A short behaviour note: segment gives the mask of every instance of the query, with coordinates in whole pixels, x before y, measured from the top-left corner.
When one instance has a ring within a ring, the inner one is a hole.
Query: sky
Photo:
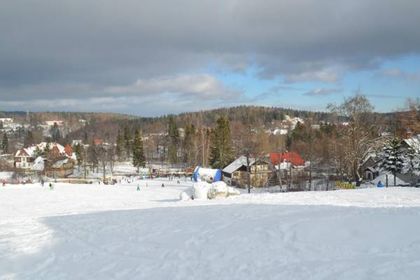
[[[329,103],[338,104],[358,93],[368,97],[377,112],[389,112],[403,109],[408,98],[420,98],[420,0],[264,0],[171,0],[0,0],[0,110],[117,112],[145,116],[151,116],[239,105],[259,105],[323,111]]]

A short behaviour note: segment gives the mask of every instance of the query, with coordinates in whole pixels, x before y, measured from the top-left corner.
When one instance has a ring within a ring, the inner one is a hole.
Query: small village
[[[272,192],[305,191],[324,191],[345,188],[388,186],[419,186],[420,182],[419,158],[420,150],[420,137],[409,130],[404,131],[403,137],[398,138],[385,130],[372,135],[359,147],[355,147],[357,154],[350,156],[339,152],[335,155],[330,151],[316,154],[315,149],[327,149],[332,147],[319,147],[325,143],[323,133],[330,138],[332,134],[328,130],[336,129],[336,133],[343,133],[343,141],[346,133],[356,124],[348,121],[335,125],[286,115],[275,128],[259,130],[255,128],[244,130],[237,140],[231,138],[237,133],[226,118],[218,118],[216,127],[206,128],[206,132],[188,125],[184,128],[178,127],[173,118],[169,118],[166,131],[143,134],[138,128],[131,137],[127,129],[119,129],[114,141],[93,136],[86,140],[64,137],[72,132],[65,120],[49,120],[31,127],[28,123],[18,124],[11,118],[0,119],[3,134],[1,162],[3,186],[12,184],[46,182],[91,183],[114,184],[132,177],[144,179],[157,178],[193,178],[198,169],[213,168],[221,173],[219,180],[230,186],[243,189],[256,189]],[[23,142],[15,141],[11,147],[7,140],[15,135],[24,135]],[[250,134],[252,139],[245,139],[240,148],[234,149],[235,142],[242,141],[244,134]],[[282,144],[276,147],[263,144],[271,140],[271,136]],[[87,120],[80,119],[74,129],[86,128]],[[36,144],[32,128],[37,129],[42,141]],[[332,143],[337,146],[345,143]],[[231,140],[219,142],[225,138]],[[286,145],[288,141],[293,144]]]
[[[362,280],[420,280],[420,1],[370,0],[274,0],[268,1],[246,0],[120,0],[22,1],[0,1],[0,280]]]

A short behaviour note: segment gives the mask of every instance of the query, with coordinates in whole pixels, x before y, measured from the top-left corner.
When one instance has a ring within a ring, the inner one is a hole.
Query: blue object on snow
[[[197,166],[194,171],[192,178],[193,178],[194,182],[205,181],[210,180],[208,181],[214,182],[221,181],[222,179],[222,170],[218,169],[215,169],[203,168],[199,166]]]
[[[380,180],[377,184],[378,189],[379,188],[383,188],[384,186],[382,182]]]

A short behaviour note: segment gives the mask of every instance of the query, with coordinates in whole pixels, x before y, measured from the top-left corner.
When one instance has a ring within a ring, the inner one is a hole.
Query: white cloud
[[[164,94],[172,94],[181,96],[185,98],[203,99],[207,100],[218,99],[229,99],[240,96],[240,93],[229,88],[216,78],[208,74],[191,74],[189,75],[182,75],[162,77],[147,79],[138,79],[135,83],[125,86],[115,86],[109,87],[104,90],[106,93],[117,94],[130,94],[142,96],[152,95],[154,96]]]
[[[330,83],[336,83],[341,77],[341,71],[336,70],[332,69],[321,69],[323,70],[305,72],[294,74],[289,74],[285,76],[285,82],[288,83],[294,83],[312,81],[318,81]]]
[[[311,90],[305,93],[305,95],[310,96],[325,96],[341,92],[341,89],[333,88],[317,88],[312,90]]]

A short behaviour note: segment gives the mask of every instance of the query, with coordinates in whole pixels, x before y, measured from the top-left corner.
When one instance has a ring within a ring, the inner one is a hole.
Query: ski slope
[[[0,187],[0,279],[418,279],[420,272],[420,190],[409,188],[369,189],[323,192],[280,193],[276,194],[244,194],[226,199],[210,201],[179,201],[179,193],[191,187],[190,181],[147,181],[143,180],[129,184],[112,186],[55,184],[54,190],[36,185]],[[135,191],[138,184],[141,191]]]

